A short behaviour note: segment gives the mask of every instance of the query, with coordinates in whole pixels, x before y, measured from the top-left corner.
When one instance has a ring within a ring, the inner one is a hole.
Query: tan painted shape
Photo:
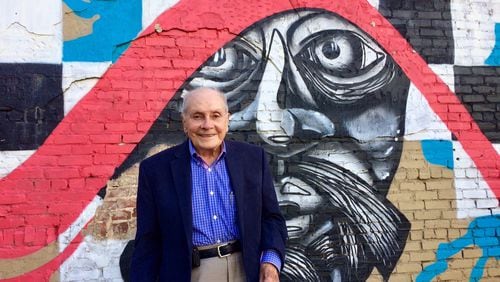
[[[58,242],[56,240],[50,244],[39,250],[33,253],[19,258],[9,259],[0,259],[0,278],[4,279],[16,277],[36,269],[56,258],[59,254]]]
[[[82,18],[76,15],[72,9],[63,2],[63,37],[64,41],[67,41],[76,39],[92,34],[93,30],[93,25],[99,18],[100,20],[100,15],[96,14],[92,18],[88,19]]]

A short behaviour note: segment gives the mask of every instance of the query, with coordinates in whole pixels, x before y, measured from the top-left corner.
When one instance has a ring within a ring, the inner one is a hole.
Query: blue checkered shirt
[[[192,187],[193,234],[192,238],[194,246],[201,246],[217,244],[240,239],[239,230],[237,220],[237,210],[234,193],[230,182],[225,160],[226,151],[224,142],[220,155],[214,163],[208,166],[196,152],[191,142],[189,142],[189,148],[191,157]],[[273,250],[267,250],[262,253],[261,263],[265,262],[274,264],[278,270],[281,268],[281,260],[277,252]]]

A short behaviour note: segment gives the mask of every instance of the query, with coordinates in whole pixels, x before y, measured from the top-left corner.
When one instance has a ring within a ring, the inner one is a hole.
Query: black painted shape
[[[425,60],[429,64],[454,64],[454,46],[453,33],[449,0],[411,0],[407,1],[385,0],[380,0],[379,7],[381,14],[385,16],[400,33]]]
[[[500,143],[500,67],[476,66],[454,66],[455,84],[455,91],[457,95],[472,116],[479,127],[488,139],[494,143]]]
[[[64,116],[64,101],[61,88],[62,76],[62,65],[46,64],[39,64],[5,63],[0,65],[0,150],[32,150],[37,148],[42,143]]]
[[[119,264],[120,270],[121,275],[124,282],[129,282],[130,280],[130,275],[131,261],[135,247],[135,240],[130,240],[126,245],[120,256]]]

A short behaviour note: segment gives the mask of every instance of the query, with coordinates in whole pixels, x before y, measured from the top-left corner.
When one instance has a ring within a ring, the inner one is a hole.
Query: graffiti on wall
[[[386,280],[394,268],[403,249],[409,229],[408,221],[385,197],[398,163],[404,131],[404,116],[409,81],[390,57],[368,36],[352,24],[335,14],[322,11],[305,10],[282,13],[258,22],[215,53],[192,77],[183,88],[187,90],[202,86],[220,89],[226,94],[231,114],[229,138],[242,139],[262,145],[271,156],[280,205],[285,215],[290,239],[287,262],[282,275],[285,280],[328,280],[333,277],[348,281],[366,280],[375,266]],[[177,119],[168,117],[180,115],[168,106],[153,128],[153,132],[166,128],[180,128],[180,124],[173,125]],[[132,157],[136,161],[145,157],[141,155]],[[342,158],[332,156],[342,151]],[[345,164],[356,163],[354,167]]]
[[[83,168],[87,179],[112,176],[112,181],[125,177],[138,162],[156,150],[178,143],[184,139],[178,107],[183,91],[202,86],[218,88],[225,92],[229,101],[231,116],[229,138],[261,144],[269,154],[281,207],[286,219],[290,239],[286,266],[281,276],[284,281],[365,281],[375,270],[386,280],[393,274],[409,238],[411,223],[389,195],[402,156],[410,81],[406,68],[377,40],[355,24],[338,14],[319,9],[304,8],[285,11],[253,21],[240,33],[215,52],[201,66],[197,63],[195,72],[183,83],[143,138],[141,134],[120,136],[117,141],[136,149],[131,152],[126,149],[116,149],[122,155],[107,158],[102,147],[92,148],[99,163],[94,170]],[[65,44],[64,60],[98,61],[115,60],[128,45],[128,39],[81,41],[91,33],[73,35],[75,45]],[[451,142],[422,142],[423,152],[429,162],[453,169]],[[87,29],[95,22],[96,36],[106,33],[96,25],[105,13],[102,7],[83,9],[76,7],[77,1],[66,1],[76,15],[86,19]],[[419,52],[430,62],[451,62],[452,47],[445,49],[450,53],[437,55],[420,46]],[[85,187],[74,174],[68,174],[68,181],[57,182],[64,191]],[[98,56],[79,49],[97,42],[104,53]],[[127,278],[127,255],[130,250],[130,243],[121,257],[122,277]],[[487,124],[480,123],[481,130],[488,131],[490,140],[495,140],[497,131]],[[417,46],[419,41],[412,41],[411,29],[395,26]],[[116,232],[126,234],[133,232],[127,225],[117,224]],[[77,166],[85,162],[64,156],[61,161]],[[94,138],[97,130],[90,125],[81,128]],[[173,71],[186,72],[183,64],[176,65],[172,59]],[[100,87],[113,79],[117,69],[111,68],[107,79]],[[423,277],[437,276],[432,267],[422,273]],[[439,249],[436,254],[440,261],[449,254]],[[472,83],[466,79],[456,79],[456,86]],[[135,57],[147,48],[137,48],[131,52]],[[382,9],[390,9],[388,1],[380,1]],[[54,225],[66,227],[68,217]],[[122,80],[124,89],[137,86]],[[476,67],[456,67],[464,73]],[[468,245],[471,241],[466,237],[457,241]],[[67,258],[69,248],[58,249]],[[141,21],[135,13],[131,25]],[[117,92],[113,92],[117,101],[124,98]],[[121,164],[116,170],[108,168],[114,163]],[[96,184],[92,189],[96,192],[103,187]],[[43,262],[54,259],[58,254],[53,254]],[[122,106],[141,110],[126,103]],[[154,31],[160,34],[162,28],[158,26]],[[475,109],[475,101],[471,101],[471,110]],[[491,111],[480,116],[491,117]],[[33,149],[42,143],[33,142]],[[115,192],[108,182],[108,191]],[[92,4],[112,4],[97,1]],[[130,220],[131,213],[122,216]],[[134,139],[128,145],[127,137]],[[79,146],[79,150],[85,151],[85,146]],[[105,188],[98,195],[104,196]],[[81,140],[81,135],[72,140]],[[114,21],[112,27],[119,27]],[[159,92],[166,89],[158,87]]]

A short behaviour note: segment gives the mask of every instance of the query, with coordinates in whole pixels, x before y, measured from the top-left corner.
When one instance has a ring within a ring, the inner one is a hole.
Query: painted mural
[[[183,93],[199,86],[218,88],[226,94],[231,114],[228,138],[262,145],[269,155],[280,205],[287,221],[289,241],[282,281],[402,281],[461,280],[466,277],[473,281],[498,278],[500,235],[498,220],[499,170],[498,164],[500,69],[495,62],[498,47],[493,43],[481,64],[453,66],[462,51],[456,22],[451,22],[452,12],[460,8],[449,1],[354,1],[348,7],[343,3],[274,1],[268,5],[244,3],[252,13],[241,15],[240,3],[192,6],[190,1],[179,1],[177,5],[157,12],[157,17],[149,27],[141,27],[141,16],[152,7],[167,6],[167,1],[64,1],[60,9],[64,11],[64,43],[59,64],[39,66],[19,63],[1,63],[0,68],[37,71],[0,72],[4,94],[0,106],[1,160],[5,177],[1,180],[0,221],[0,279],[27,279],[71,281],[100,280],[128,280],[128,268],[135,230],[135,201],[137,166],[141,159],[184,140],[179,108]],[[16,150],[32,156],[13,165],[8,158],[16,158]],[[69,102],[67,93],[76,93],[81,101]],[[498,24],[492,23],[492,35],[498,37]],[[69,77],[81,71],[83,78]],[[89,80],[88,86],[79,86],[79,82]]]

